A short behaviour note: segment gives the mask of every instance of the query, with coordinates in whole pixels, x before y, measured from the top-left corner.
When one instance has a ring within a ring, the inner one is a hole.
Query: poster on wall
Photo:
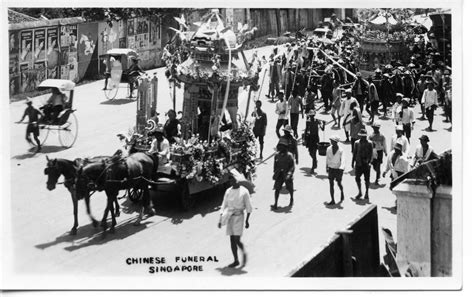
[[[97,52],[98,32],[98,23],[84,23],[78,25],[78,34],[79,38],[77,55],[78,67],[78,79],[80,80],[88,75],[95,75],[98,70],[98,62],[97,64],[98,56]]]
[[[47,60],[47,78],[57,78],[58,74],[57,75],[58,70],[57,70],[60,64],[60,56],[58,40],[58,28],[48,28],[47,31],[47,56],[46,54]]]
[[[19,82],[19,76],[13,76],[15,77],[10,77],[9,82],[9,88],[10,96],[12,96],[18,93],[20,89],[18,88],[20,87]]]
[[[115,22],[109,23],[103,22],[98,24],[99,28],[98,51],[99,56],[106,54],[108,50],[119,47],[119,23]]]
[[[126,28],[127,26],[127,22],[125,20],[122,20],[118,21],[118,29],[119,39],[127,36],[127,32]]]
[[[128,20],[127,23],[127,30],[128,34],[126,35],[131,36],[135,35],[135,21],[133,18],[132,20]]]
[[[135,36],[130,36],[132,37],[128,37],[128,48],[132,49],[136,49]]]
[[[32,29],[27,31],[22,31],[20,34],[20,62],[27,62],[31,61],[32,57],[33,43],[33,33]]]
[[[9,64],[9,75],[11,76],[18,75],[19,71],[18,55],[16,54],[14,55],[10,55]]]
[[[127,38],[125,37],[121,38],[119,40],[119,48],[127,48]]]
[[[67,65],[63,65],[61,66],[60,67],[60,78],[63,79],[69,79],[69,66]]]
[[[34,84],[35,76],[35,72],[30,70],[29,68],[29,64],[21,64],[20,67],[20,73],[21,77],[20,86],[20,90],[22,93],[26,92],[30,92],[34,90],[35,86]]]
[[[61,26],[61,37],[60,35],[61,43],[61,47],[69,47],[70,51],[76,51],[77,49],[77,25],[64,25],[66,26]]]
[[[36,75],[35,74],[34,85],[35,90],[36,88],[40,83],[46,79],[46,62],[44,61],[40,61],[42,62],[35,62],[34,64],[34,68]]]
[[[9,34],[9,53],[12,54],[17,54],[19,50],[20,47],[18,37],[18,32],[16,31],[10,31]]]
[[[46,58],[46,30],[44,29],[38,29],[34,31],[34,60],[45,60]]]

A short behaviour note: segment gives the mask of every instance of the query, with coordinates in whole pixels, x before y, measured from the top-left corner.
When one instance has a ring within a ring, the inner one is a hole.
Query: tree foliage
[[[186,8],[10,8],[16,11],[36,18],[46,17],[48,19],[52,19],[74,17],[83,17],[89,21],[108,21],[108,22],[137,17],[143,17],[160,16],[164,17],[171,16],[178,16],[182,13],[186,13],[190,9]]]

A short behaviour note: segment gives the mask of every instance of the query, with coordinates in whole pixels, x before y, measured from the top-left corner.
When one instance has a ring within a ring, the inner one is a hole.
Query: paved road
[[[311,251],[326,242],[335,231],[343,228],[368,206],[349,199],[357,193],[355,181],[348,164],[343,181],[347,199],[342,205],[328,209],[323,202],[330,200],[326,173],[321,171],[325,166],[325,160],[319,157],[318,176],[307,175],[311,163],[309,155],[304,147],[300,147],[300,162],[295,173],[295,206],[275,212],[270,211],[270,205],[273,201],[271,174],[273,159],[259,165],[257,173],[257,193],[252,196],[254,211],[250,219],[251,227],[244,232],[243,242],[247,244],[250,256],[248,266],[243,270],[231,270],[224,268],[232,259],[225,231],[217,229],[218,213],[222,192],[214,191],[203,193],[200,198],[199,205],[194,211],[182,212],[171,197],[158,197],[157,215],[144,221],[140,227],[132,226],[137,210],[126,199],[120,200],[122,211],[115,234],[102,239],[100,232],[91,226],[83,204],[79,205],[79,228],[77,236],[71,237],[66,233],[72,226],[72,207],[67,190],[60,185],[55,191],[47,191],[43,169],[46,163],[45,156],[71,159],[90,156],[112,154],[119,145],[116,134],[132,127],[135,122],[136,102],[124,100],[107,101],[102,92],[103,80],[76,87],[75,100],[76,115],[79,121],[79,137],[74,147],[63,151],[55,135],[50,135],[42,153],[33,154],[24,140],[25,125],[10,124],[11,172],[11,241],[15,252],[10,259],[15,270],[20,273],[63,275],[75,275],[148,276],[148,265],[129,265],[125,263],[127,257],[166,257],[168,264],[174,265],[174,256],[215,256],[220,261],[203,263],[203,272],[198,273],[180,272],[180,276],[199,276],[203,275],[282,276]],[[422,131],[427,125],[426,121],[416,123],[410,153],[414,154],[416,139],[423,133],[427,133],[436,152],[441,152],[451,147],[451,135],[448,124],[443,122],[438,109],[434,125],[435,132]],[[396,216],[393,212],[394,197],[385,185],[371,188],[371,203],[378,205],[380,225],[388,227],[396,234]],[[276,118],[274,103],[269,102],[264,95],[268,89],[267,78],[260,98],[269,118],[264,154],[264,158],[272,153],[277,141],[274,129]],[[157,72],[159,80],[159,110],[163,115],[172,105],[170,94],[164,74],[164,68],[148,72]],[[92,212],[97,217],[101,216],[105,203],[105,194],[99,193],[92,197]],[[12,122],[20,118],[25,106],[24,102],[10,103],[10,117]],[[383,120],[381,132],[390,137],[394,132],[394,124],[389,120]],[[329,127],[323,136],[325,140],[333,133],[343,137],[343,130],[333,130]],[[239,105],[244,113],[247,96],[246,91],[241,91]],[[259,54],[268,56],[271,47],[259,48]],[[288,195],[281,195],[280,206],[288,203]],[[178,90],[177,107],[182,106],[182,93]],[[45,97],[34,97],[34,104],[39,106]],[[342,144],[349,160],[350,145]],[[330,120],[330,115],[317,115],[321,119]],[[304,123],[300,121],[300,129],[304,128]],[[384,179],[381,183],[386,184],[390,180]],[[420,110],[415,107],[417,117]]]

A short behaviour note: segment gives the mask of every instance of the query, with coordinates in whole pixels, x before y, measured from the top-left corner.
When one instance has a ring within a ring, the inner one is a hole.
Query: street
[[[233,260],[225,228],[217,229],[222,191],[209,191],[200,195],[196,209],[186,212],[181,210],[172,197],[155,196],[157,215],[144,220],[140,226],[132,225],[139,209],[126,199],[118,200],[122,207],[115,234],[107,234],[104,240],[100,227],[94,230],[86,213],[84,203],[79,200],[79,226],[77,236],[67,234],[73,223],[71,196],[62,184],[52,191],[46,190],[46,177],[43,173],[46,163],[46,157],[71,159],[113,154],[121,146],[116,134],[126,132],[136,124],[136,101],[122,99],[110,101],[105,98],[102,89],[105,81],[101,80],[75,87],[74,106],[79,124],[78,140],[72,148],[62,149],[55,133],[51,132],[41,152],[34,155],[24,138],[26,125],[13,123],[20,119],[26,106],[24,101],[10,103],[11,195],[11,235],[14,252],[11,259],[13,267],[20,274],[84,275],[95,276],[149,276],[149,265],[125,263],[127,258],[154,257],[166,257],[166,264],[183,266],[174,258],[190,256],[215,257],[218,261],[206,261],[188,265],[202,265],[202,271],[159,272],[157,276],[219,276],[223,275],[276,277],[285,275],[312,251],[327,242],[335,232],[342,229],[368,207],[366,203],[353,200],[357,189],[350,163],[350,144],[341,143],[347,161],[343,182],[346,199],[342,204],[327,207],[324,203],[330,200],[325,157],[318,156],[317,176],[310,175],[311,160],[306,147],[299,146],[299,164],[295,172],[295,205],[291,208],[285,207],[289,201],[289,194],[280,195],[278,211],[269,210],[273,200],[272,179],[273,157],[257,166],[256,193],[251,196],[253,211],[250,217],[250,229],[245,229],[242,240],[249,254],[247,266],[241,270],[225,268]],[[417,120],[412,133],[409,155],[413,156],[421,134],[427,134],[436,153],[441,153],[451,148],[451,123],[443,123],[442,108],[437,108],[432,132],[423,131],[428,125],[427,121]],[[370,203],[378,205],[379,225],[391,230],[396,240],[395,197],[388,188],[390,178],[382,178],[380,186],[371,185]],[[268,91],[268,78],[266,76],[261,93],[262,109],[268,114],[268,124],[265,140],[264,159],[272,154],[278,141],[275,132],[276,119],[275,106],[265,95]],[[159,83],[158,106],[161,124],[165,122],[164,114],[172,107],[171,92],[164,74],[165,68],[146,71],[151,75],[156,71]],[[94,193],[91,199],[92,212],[97,219],[101,218],[106,202],[105,193]],[[383,118],[380,131],[387,139],[387,145],[395,131],[393,120]],[[321,141],[327,141],[333,133],[345,139],[344,132],[329,125],[321,135]],[[247,101],[247,90],[239,93],[239,111],[244,114]],[[38,108],[47,99],[46,95],[33,98],[33,104]],[[181,110],[183,94],[182,89],[177,89],[177,111]],[[272,46],[258,49],[258,55],[269,56]],[[385,255],[383,237],[380,232],[380,255]],[[330,115],[317,113],[317,118],[330,121]],[[414,109],[416,118],[421,117],[419,104]],[[126,89],[121,89],[117,98],[125,98]],[[299,130],[304,130],[305,120],[300,118]],[[339,201],[339,191],[336,186],[336,202]],[[252,51],[246,51],[246,56],[250,59]],[[367,126],[367,133],[372,133],[373,129]],[[372,169],[371,182],[376,178]],[[369,116],[364,111],[364,122]],[[252,101],[250,111],[255,107]]]

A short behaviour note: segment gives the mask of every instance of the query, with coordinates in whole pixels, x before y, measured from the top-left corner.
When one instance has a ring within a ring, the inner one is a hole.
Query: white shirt
[[[433,105],[438,105],[438,96],[436,90],[432,89],[434,90],[425,89],[425,90],[423,93],[422,100],[421,98],[421,103],[425,105],[425,108],[431,107]]]
[[[433,151],[432,147],[429,145],[428,144],[428,148],[425,154],[423,156],[423,149],[421,145],[420,145],[416,148],[415,153],[415,161],[414,159],[415,165],[418,160],[425,161],[427,161],[429,157]]]
[[[412,108],[408,108],[400,110],[403,111],[402,118],[400,119],[402,124],[410,124],[414,122],[415,121],[414,112]]]
[[[392,165],[392,158],[394,154],[394,150],[392,150],[389,154],[387,159],[386,168],[385,172],[386,172],[390,171],[394,179],[398,177],[398,175],[397,171],[400,172],[405,173],[409,171],[409,163],[405,154],[400,155],[396,160],[394,165],[393,163]]]
[[[326,156],[326,161],[327,167],[334,169],[340,169],[344,170],[345,166],[345,162],[342,148],[338,145],[338,149],[334,155],[332,146],[327,147]]]
[[[391,141],[390,150],[393,150],[395,145],[397,142],[401,144],[402,144],[402,153],[407,154],[409,150],[409,142],[406,136],[402,135],[402,136],[398,138],[396,134],[392,137]]]
[[[277,115],[278,113],[278,119],[284,119],[284,120],[288,119],[288,115],[289,111],[288,105],[286,100],[282,100],[284,101],[278,101],[276,104],[276,109],[275,111]],[[285,113],[283,114],[279,114],[283,112],[284,111]]]
[[[160,160],[159,161],[160,165],[167,163],[168,163],[169,158],[170,154],[170,146],[169,141],[165,138],[162,139],[164,140],[160,143],[160,147],[158,149],[158,141],[155,137],[152,142],[150,150],[147,152],[151,153],[155,153],[158,154]]]
[[[252,212],[252,207],[250,203],[250,195],[248,191],[245,187],[241,186],[235,190],[232,186],[226,190],[221,207],[221,215],[226,208],[231,211],[238,210],[242,210],[240,211],[246,210],[247,214]]]

